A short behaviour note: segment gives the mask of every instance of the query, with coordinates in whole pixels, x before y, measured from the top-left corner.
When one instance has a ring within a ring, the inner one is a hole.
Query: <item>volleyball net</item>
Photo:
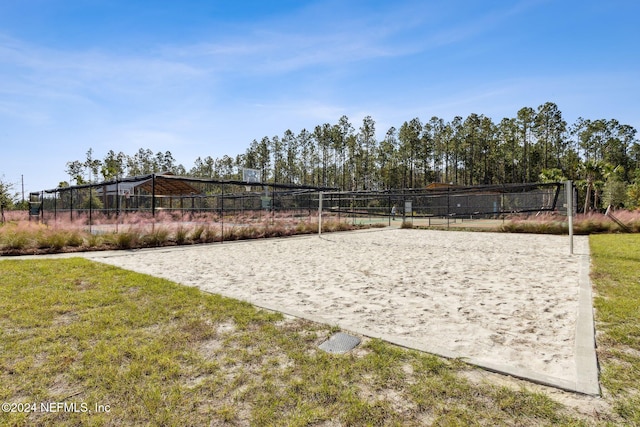
[[[439,185],[432,188],[405,190],[345,192],[329,192],[324,194],[323,209],[330,212],[355,218],[387,218],[395,212],[396,217],[408,218],[428,218],[495,219],[516,214],[538,214],[546,212],[557,212],[563,208],[565,196],[563,191],[564,183],[535,183],[529,184],[487,185],[481,186],[457,186]]]

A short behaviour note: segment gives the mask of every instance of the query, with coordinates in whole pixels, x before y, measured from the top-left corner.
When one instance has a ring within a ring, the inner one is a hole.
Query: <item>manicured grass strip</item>
[[[467,375],[475,369],[462,363],[396,347],[377,340],[365,339],[362,345],[346,355],[330,355],[317,348],[335,330],[321,325],[268,312],[238,301],[204,293],[163,280],[80,259],[59,260],[0,261],[0,402],[23,403],[62,402],[74,411],[26,413],[0,413],[0,425],[112,426],[131,425],[251,425],[262,426],[351,425],[358,426],[487,425],[564,426],[587,425],[580,417],[542,393],[468,381]]]
[[[614,408],[629,425],[640,425],[640,235],[630,235],[594,235],[590,237],[593,264],[592,277],[596,292],[594,304],[596,312],[596,327],[598,331],[598,356],[602,368],[601,381],[605,390],[616,398]]]

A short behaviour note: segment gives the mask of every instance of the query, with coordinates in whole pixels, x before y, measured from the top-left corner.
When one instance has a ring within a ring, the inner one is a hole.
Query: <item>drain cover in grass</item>
[[[329,353],[340,354],[346,353],[354,348],[362,341],[358,338],[345,333],[339,332],[330,337],[327,341],[323,342],[319,347],[321,349]]]

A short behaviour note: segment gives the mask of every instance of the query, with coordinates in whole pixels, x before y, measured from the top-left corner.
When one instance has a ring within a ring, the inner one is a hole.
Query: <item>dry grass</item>
[[[299,234],[315,233],[318,229],[317,219],[299,219],[284,215],[239,215],[222,218],[204,214],[189,216],[189,222],[181,221],[169,212],[160,212],[155,219],[148,214],[128,215],[126,224],[116,223],[96,215],[89,227],[87,217],[77,215],[74,221],[58,220],[45,225],[35,221],[8,221],[0,227],[0,254],[8,255],[29,254],[115,249],[125,249],[218,242],[222,240],[238,240],[289,236]],[[352,230],[364,226],[350,224],[345,220],[329,219],[323,221],[323,231],[327,232]]]
[[[276,237],[315,233],[318,229],[317,217],[296,218],[292,215],[283,213],[274,215],[251,212],[222,218],[216,214],[184,214],[173,212],[161,211],[154,217],[147,213],[129,214],[118,220],[95,214],[89,227],[87,216],[77,215],[73,221],[58,219],[45,225],[35,221],[11,220],[0,226],[0,254],[13,255],[112,249],[123,249],[218,242],[222,240],[237,240]],[[617,211],[613,213],[619,222],[625,225],[626,229],[610,218],[602,214],[578,215],[574,221],[574,234],[613,233],[624,231],[640,232],[640,212]],[[535,216],[518,216],[496,225],[495,220],[487,230],[511,232],[559,234],[568,234],[566,218],[558,215],[539,215]],[[329,217],[323,221],[323,232],[342,231],[365,227],[385,227],[388,223],[355,224],[348,218]],[[464,222],[453,228],[464,230],[484,230],[472,222]],[[425,227],[421,222],[402,222],[402,227]]]
[[[512,218],[501,227],[501,231],[513,232],[555,234],[568,234],[568,225],[566,217],[549,214],[550,215],[528,216],[521,216]],[[588,215],[579,214],[573,219],[574,233],[584,235],[600,233],[612,233],[627,232],[618,223],[611,218],[603,214],[597,213],[586,214]],[[632,232],[640,232],[640,211],[626,211],[622,210],[613,212],[614,217]]]

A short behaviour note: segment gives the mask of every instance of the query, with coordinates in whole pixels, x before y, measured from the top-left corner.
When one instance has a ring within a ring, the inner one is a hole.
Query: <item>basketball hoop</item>
[[[243,176],[243,181],[251,183],[257,183],[261,181],[261,171],[257,169],[242,168],[244,169],[242,170]]]

